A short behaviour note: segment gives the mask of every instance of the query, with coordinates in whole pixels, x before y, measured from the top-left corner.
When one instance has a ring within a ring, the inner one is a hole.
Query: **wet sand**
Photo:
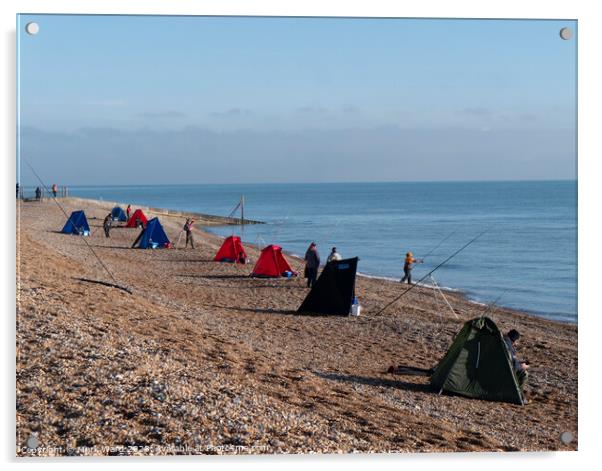
[[[114,227],[108,240],[104,235],[101,222],[111,206],[101,202],[82,203],[66,199],[66,210],[85,209],[93,233],[87,240],[121,285],[131,288],[132,293],[76,279],[87,278],[112,282],[80,237],[60,234],[66,218],[53,201],[21,203],[18,211],[17,414],[16,446],[18,455],[173,454],[407,452],[577,450],[577,327],[497,307],[489,315],[503,332],[515,327],[522,333],[519,355],[530,360],[529,404],[522,406],[436,394],[428,387],[428,377],[387,375],[388,365],[407,364],[429,369],[439,361],[466,320],[479,316],[485,309],[455,293],[445,293],[455,313],[433,289],[417,287],[380,315],[375,314],[407,288],[397,283],[358,276],[357,295],[363,308],[361,317],[300,316],[295,312],[307,293],[304,279],[258,279],[248,277],[259,254],[257,248],[246,246],[252,262],[244,266],[212,262],[222,239],[195,228],[196,249],[174,249],[152,250],[129,249],[140,230]],[[176,243],[184,218],[162,217],[161,221],[172,242]],[[575,440],[565,445],[559,438],[562,432],[571,431]],[[300,260],[288,257],[295,270],[303,268]],[[41,447],[34,451],[23,448],[28,441]]]

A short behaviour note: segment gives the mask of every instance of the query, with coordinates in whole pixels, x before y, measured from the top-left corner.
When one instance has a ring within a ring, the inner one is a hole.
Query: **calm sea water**
[[[548,318],[570,322],[577,322],[577,200],[577,183],[573,181],[535,182],[367,183],[150,186],[114,186],[70,187],[71,195],[221,215],[228,215],[243,194],[246,200],[245,217],[266,221],[266,225],[212,228],[213,232],[226,236],[236,232],[248,243],[266,244],[275,243],[292,253],[303,254],[311,241],[316,241],[324,261],[333,245],[344,256],[360,256],[359,271],[365,274],[398,279],[402,272],[404,254],[410,249],[417,258],[431,253],[413,272],[414,280],[419,279],[476,235],[485,230],[485,234],[456,257],[435,272],[433,276],[439,285],[461,291],[475,301],[489,303],[500,297],[497,304],[526,311]]]

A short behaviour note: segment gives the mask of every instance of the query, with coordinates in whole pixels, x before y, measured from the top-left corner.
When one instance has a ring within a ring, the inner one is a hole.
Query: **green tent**
[[[501,333],[493,321],[486,317],[481,317],[466,322],[444,357],[439,363],[431,377],[431,385],[440,392],[444,391],[469,397],[487,400],[500,401],[523,405],[524,401],[523,395],[514,372],[511,356]]]

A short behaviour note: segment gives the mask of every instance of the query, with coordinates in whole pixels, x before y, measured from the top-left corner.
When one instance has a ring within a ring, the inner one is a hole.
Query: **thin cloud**
[[[327,112],[328,111],[326,108],[318,106],[313,106],[307,105],[309,106],[304,106],[297,108],[296,112],[298,113],[307,114],[323,114]]]
[[[127,105],[127,101],[120,99],[105,99],[103,100],[93,100],[85,102],[84,101],[84,105],[90,106],[107,107],[123,107]]]
[[[532,113],[523,113],[519,115],[519,118],[525,121],[531,122],[536,121],[538,120],[538,116],[536,114]]]
[[[242,116],[251,114],[251,111],[247,109],[237,108],[232,108],[223,112],[213,112],[209,114],[213,117],[220,118],[229,118]]]
[[[159,119],[172,118],[184,118],[188,116],[185,113],[171,110],[166,111],[152,112],[146,112],[138,113],[137,116],[141,118]]]
[[[346,104],[341,107],[341,110],[343,113],[350,114],[358,113],[360,111],[358,107],[355,105],[350,104]]]
[[[461,115],[480,117],[492,116],[493,112],[491,109],[483,107],[467,107],[457,111],[457,113]]]

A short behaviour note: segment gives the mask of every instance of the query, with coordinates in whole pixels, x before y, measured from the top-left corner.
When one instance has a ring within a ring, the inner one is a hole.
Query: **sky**
[[[396,19],[22,15],[18,17],[18,153],[50,181],[71,185],[109,184],[240,183],[297,182],[576,179],[576,21],[543,20],[474,20]],[[24,26],[33,20],[39,24],[39,34],[27,35]],[[572,40],[561,40],[559,30],[569,26],[575,34]],[[36,183],[26,166],[22,166],[22,184]]]

